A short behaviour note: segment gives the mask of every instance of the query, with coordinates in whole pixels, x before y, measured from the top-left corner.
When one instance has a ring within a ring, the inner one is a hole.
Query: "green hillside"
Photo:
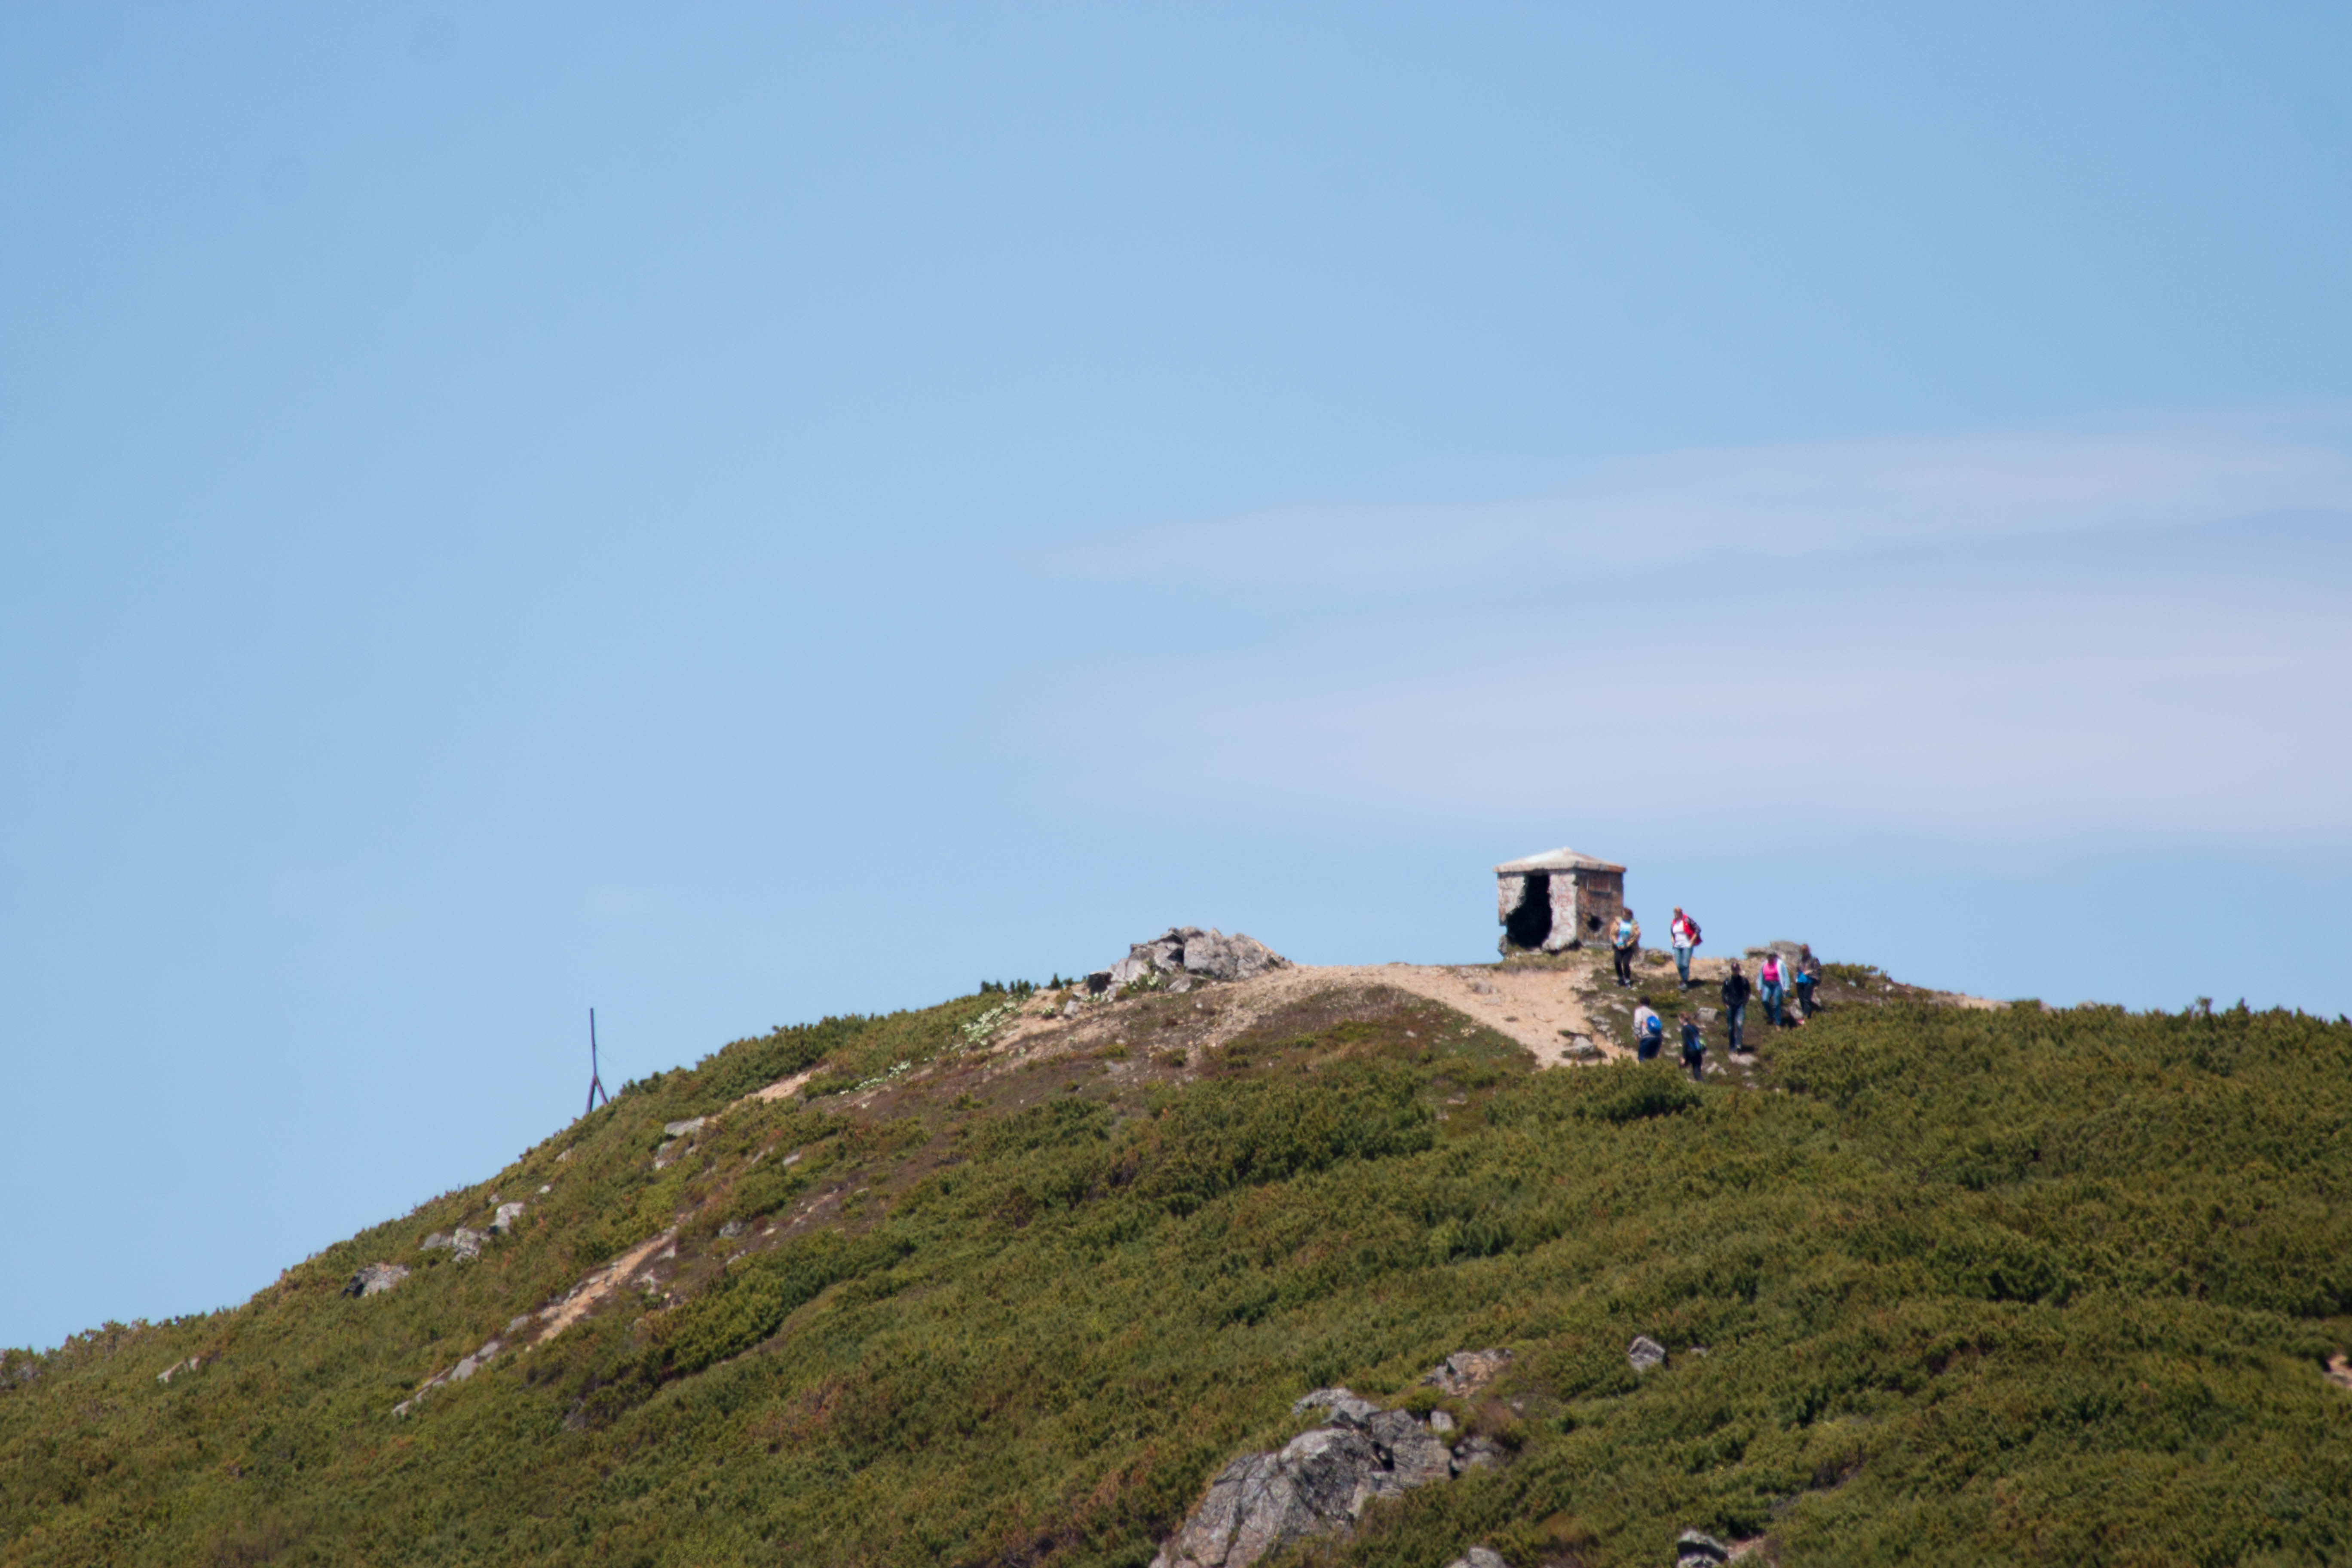
[[[1295,1548],[1285,1561],[1434,1568],[1485,1542],[1512,1563],[1661,1564],[1691,1526],[1788,1563],[2313,1563],[2352,1561],[2352,1393],[2326,1370],[2352,1342],[2352,1026],[2287,1014],[1955,1009],[1849,970],[1813,1024],[1761,1038],[1754,1075],[1694,1086],[1664,1065],[1533,1069],[1519,1047],[1433,1003],[1373,986],[1307,996],[1210,1048],[1194,1037],[1224,989],[1111,1003],[1086,1048],[1008,1065],[1013,994],[782,1030],[630,1089],[486,1181],[329,1248],[234,1310],[85,1334],[52,1354],[0,1361],[0,1563],[16,1563],[1145,1564],[1227,1460],[1300,1430],[1292,1400],[1333,1383],[1494,1437],[1509,1461],[1373,1506],[1352,1538]],[[1492,1346],[1516,1352],[1501,1382],[1456,1400],[1418,1382],[1448,1352]],[[561,1332],[537,1314],[619,1258],[632,1267]],[[421,1241],[489,1223],[502,1201],[525,1207],[470,1260]],[[344,1293],[358,1269],[383,1261],[411,1272],[380,1295]],[[1667,1348],[1665,1365],[1636,1373],[1625,1352],[1636,1334]],[[498,1340],[466,1380],[432,1381]],[[814,1068],[792,1094],[745,1097]]]

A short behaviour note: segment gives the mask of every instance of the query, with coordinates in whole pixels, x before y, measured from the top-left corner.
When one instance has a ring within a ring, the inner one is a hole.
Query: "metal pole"
[[[606,1103],[610,1102],[609,1091],[604,1089],[601,1080],[596,1036],[594,1011],[593,1007],[589,1011],[592,1050],[592,1080],[588,1094],[585,1114],[595,1110],[598,1094],[603,1094]]]

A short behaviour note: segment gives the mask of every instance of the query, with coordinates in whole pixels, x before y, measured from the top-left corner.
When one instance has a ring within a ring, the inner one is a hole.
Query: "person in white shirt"
[[[1637,1004],[1633,1019],[1635,1039],[1637,1058],[1643,1061],[1654,1059],[1663,1042],[1664,1026],[1662,1018],[1645,1003]]]
[[[1680,975],[1681,988],[1687,990],[1691,984],[1691,965],[1696,949],[1700,941],[1700,930],[1696,921],[1690,918],[1680,906],[1675,906],[1670,927],[1670,939]]]

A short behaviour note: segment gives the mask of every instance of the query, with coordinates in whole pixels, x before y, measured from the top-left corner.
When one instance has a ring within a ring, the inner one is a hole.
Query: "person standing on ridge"
[[[1740,1052],[1745,1007],[1751,993],[1751,987],[1737,959],[1729,963],[1729,971],[1721,986],[1721,994],[1729,1029],[1729,1050],[1733,1053]]]
[[[1645,1002],[1637,1005],[1633,1019],[1637,1059],[1649,1062],[1656,1058],[1663,1043],[1664,1026],[1662,1018]]]
[[[1757,980],[1759,991],[1764,1005],[1769,1023],[1776,1028],[1782,1025],[1782,1004],[1786,992],[1786,979],[1783,963],[1778,952],[1769,952],[1760,965]]]
[[[1699,924],[1680,907],[1675,906],[1670,926],[1670,939],[1680,976],[1681,988],[1687,990],[1691,984],[1691,966],[1696,948],[1700,944],[1701,935]]]
[[[1633,964],[1638,954],[1641,933],[1639,925],[1631,909],[1623,909],[1613,931],[1613,959],[1617,982],[1622,986],[1630,986],[1633,984]]]
[[[1689,1013],[1680,1015],[1682,1058],[1694,1082],[1702,1082],[1704,1077],[1705,1042],[1699,1026]]]

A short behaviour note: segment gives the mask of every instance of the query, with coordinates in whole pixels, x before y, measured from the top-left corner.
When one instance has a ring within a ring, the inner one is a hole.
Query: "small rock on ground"
[[[410,1271],[407,1268],[385,1262],[380,1262],[362,1267],[343,1288],[341,1294],[350,1298],[370,1297],[391,1289],[407,1277]]]
[[[1487,1350],[1454,1352],[1423,1378],[1423,1382],[1454,1396],[1466,1396],[1494,1380],[1508,1364],[1512,1358],[1510,1351],[1496,1348]]]
[[[1668,1355],[1664,1346],[1644,1335],[1637,1335],[1628,1347],[1627,1356],[1629,1362],[1637,1372],[1645,1372],[1664,1363]]]
[[[1448,1564],[1448,1568],[1507,1568],[1507,1563],[1500,1554],[1486,1546],[1471,1547],[1464,1556]]]
[[[1475,1469],[1492,1469],[1500,1468],[1506,1457],[1505,1449],[1495,1440],[1483,1435],[1472,1435],[1454,1449],[1453,1472],[1457,1476]]]

